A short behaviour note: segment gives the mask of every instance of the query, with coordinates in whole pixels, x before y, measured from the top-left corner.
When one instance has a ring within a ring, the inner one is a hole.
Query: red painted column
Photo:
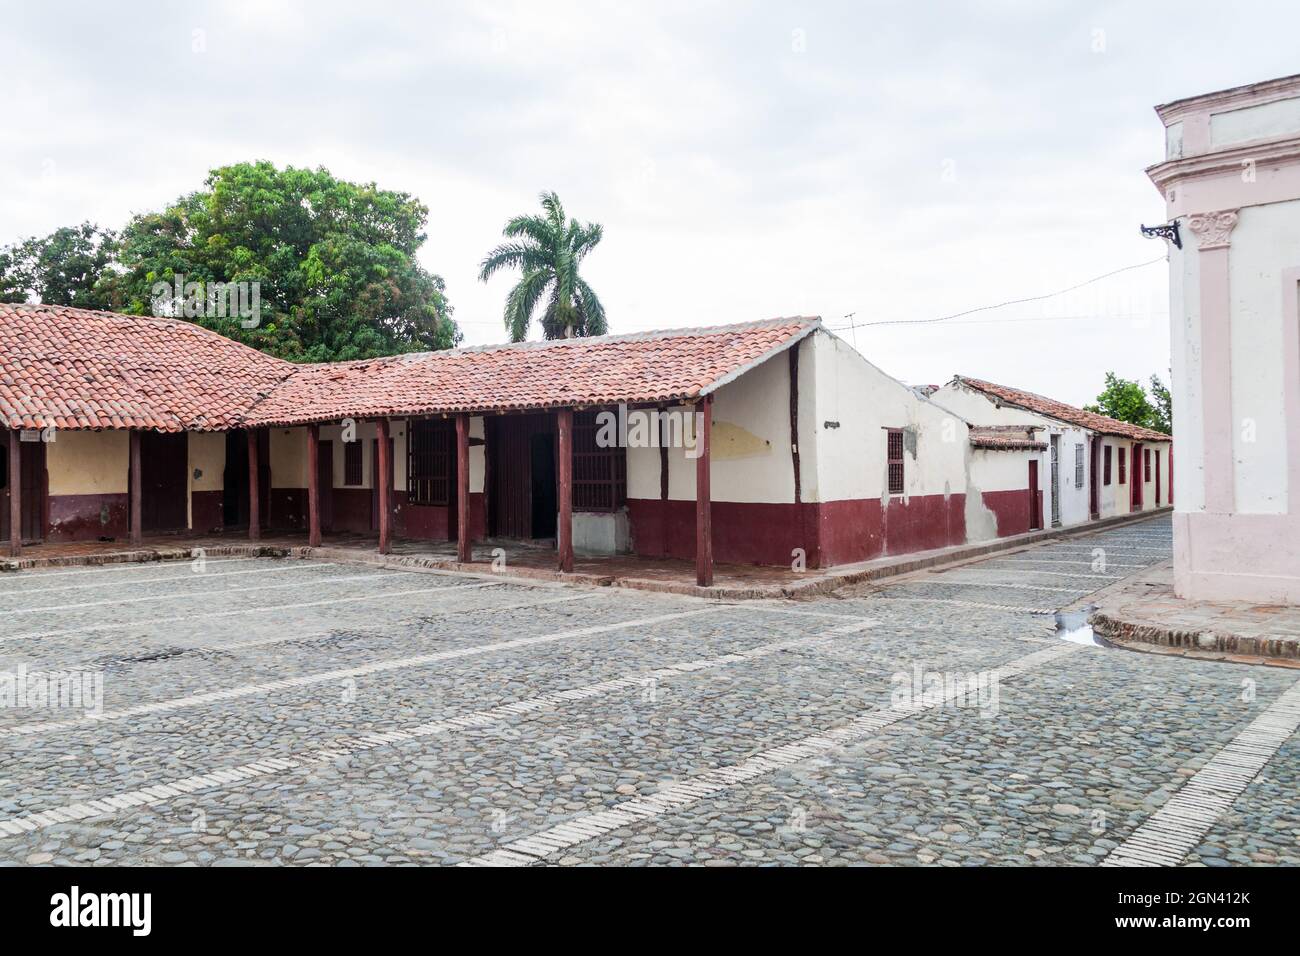
[[[260,540],[260,523],[259,450],[258,433],[256,429],[247,429],[249,480],[249,540],[255,542]]]
[[[391,553],[391,540],[392,536],[391,523],[392,456],[390,446],[389,423],[387,418],[380,418],[378,422],[379,474],[376,479],[379,483],[378,488],[379,516],[379,553],[386,554]]]
[[[21,544],[22,540],[21,527],[22,506],[21,501],[21,469],[20,465],[21,447],[20,429],[12,429],[8,436],[8,477],[10,524],[10,538],[9,551],[11,557],[18,557],[21,553]]]
[[[559,499],[559,514],[557,534],[558,568],[562,573],[570,573],[573,569],[572,520],[572,428],[573,412],[569,407],[558,411]]]
[[[142,540],[142,492],[141,459],[141,433],[133,428],[129,434],[129,541],[134,546],[140,545]]]
[[[469,415],[460,413],[456,418],[457,462],[457,485],[456,496],[457,518],[457,554],[459,563],[468,563],[472,561],[472,554],[469,499]]]
[[[696,565],[697,585],[708,588],[713,582],[713,555],[711,521],[711,489],[710,452],[712,395],[708,395],[696,410],[702,414],[696,438]]]
[[[308,499],[309,547],[319,547],[321,542],[319,470],[319,425],[313,423],[308,426]]]

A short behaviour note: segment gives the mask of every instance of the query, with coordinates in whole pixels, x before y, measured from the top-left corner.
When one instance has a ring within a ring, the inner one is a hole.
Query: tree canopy
[[[116,238],[113,233],[89,222],[73,227],[62,227],[43,237],[31,237],[0,249],[0,302],[24,302],[34,300],[47,304],[87,308],[107,308],[107,302],[96,286],[108,275],[116,250]]]
[[[1084,406],[1085,410],[1167,434],[1172,434],[1172,399],[1168,389],[1154,373],[1150,378],[1151,396],[1138,381],[1122,379],[1112,372],[1107,372],[1105,376],[1105,386],[1095,403]]]
[[[309,170],[260,162],[235,164],[212,170],[202,189],[181,197],[163,210],[135,215],[109,246],[110,260],[84,272],[71,289],[28,281],[2,258],[17,246],[0,253],[0,289],[50,302],[50,291],[76,299],[67,303],[137,314],[158,312],[158,288],[178,283],[227,284],[256,283],[260,308],[256,324],[239,316],[204,311],[184,317],[264,351],[295,361],[330,361],[453,347],[462,337],[451,316],[443,279],[421,267],[415,255],[424,241],[428,209],[410,194],[339,180],[323,168]],[[40,242],[62,248],[52,240],[69,230],[61,230]]]
[[[607,330],[604,308],[596,294],[578,272],[580,263],[603,238],[603,226],[568,219],[556,192],[544,192],[539,196],[544,215],[521,215],[508,220],[502,234],[511,241],[498,245],[481,261],[480,280],[485,282],[502,269],[521,269],[522,277],[507,296],[504,312],[505,326],[513,342],[525,341],[538,302],[548,300],[540,318],[544,337],[550,339],[606,334]]]

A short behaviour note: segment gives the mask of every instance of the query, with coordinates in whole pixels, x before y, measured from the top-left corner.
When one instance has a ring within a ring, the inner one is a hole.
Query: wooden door
[[[1161,470],[1159,449],[1158,448],[1153,451],[1155,460],[1154,463],[1154,486],[1155,504],[1157,508],[1161,505]]]
[[[141,435],[141,526],[143,532],[169,532],[187,529],[188,524],[188,445],[186,433],[168,434],[144,431]]]
[[[1030,510],[1029,521],[1030,530],[1042,529],[1042,513],[1039,489],[1039,463],[1037,459],[1031,459],[1028,464],[1028,487],[1030,500],[1029,505]]]
[[[1143,487],[1145,477],[1143,451],[1143,444],[1135,443],[1132,447],[1130,466],[1130,493],[1131,511],[1141,511],[1143,503]]]

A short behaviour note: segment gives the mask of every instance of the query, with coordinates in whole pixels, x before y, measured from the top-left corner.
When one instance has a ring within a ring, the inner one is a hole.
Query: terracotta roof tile
[[[138,428],[162,431],[215,430],[236,427],[251,407],[291,374],[296,366],[244,346],[187,321],[42,305],[0,304],[0,416],[9,427],[40,428]]]
[[[792,318],[746,324],[422,353],[355,362],[306,366],[255,408],[249,421],[261,425],[288,425],[350,417],[528,409],[668,401],[697,398],[820,326],[818,319]]]
[[[1086,411],[1034,393],[963,376],[955,376],[956,381],[998,399],[1003,403],[1026,409],[1048,417],[1080,426],[1102,434],[1113,435],[1143,441],[1172,441],[1171,436],[1095,413]]]
[[[1011,426],[971,426],[969,432],[970,444],[974,447],[995,450],[1046,450],[1047,443],[1036,439],[1034,435],[1035,427]]]
[[[817,318],[793,318],[727,326],[422,353],[343,363],[297,365],[276,359],[185,321],[51,306],[0,304],[0,413],[8,427],[141,428],[163,431],[219,430],[247,425],[286,425],[346,418],[447,412],[508,410],[691,399],[703,395],[819,327]]]

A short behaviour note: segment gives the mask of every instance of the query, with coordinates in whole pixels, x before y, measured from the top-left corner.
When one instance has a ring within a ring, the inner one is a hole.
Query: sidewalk
[[[1095,612],[1088,618],[1096,634],[1114,643],[1141,650],[1250,663],[1263,663],[1300,667],[1300,607],[1188,601],[1174,596],[1171,561],[1165,561],[1100,595]]]

